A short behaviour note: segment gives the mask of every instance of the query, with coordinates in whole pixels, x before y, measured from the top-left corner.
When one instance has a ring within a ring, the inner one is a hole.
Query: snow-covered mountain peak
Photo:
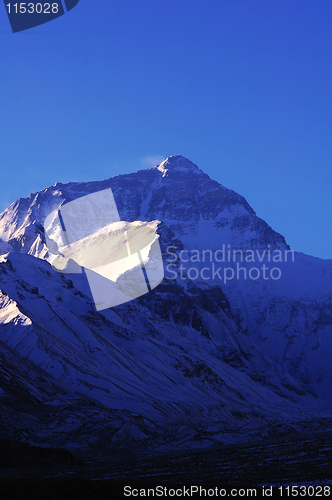
[[[0,215],[0,231],[1,253],[7,253],[8,248],[2,248],[5,241],[12,250],[26,253],[43,258],[47,258],[43,225],[45,218],[65,200],[66,203],[95,192],[111,188],[120,218],[126,222],[162,220],[187,248],[213,249],[217,251],[223,243],[237,249],[265,248],[270,244],[272,248],[288,248],[284,238],[273,230],[266,222],[260,219],[242,196],[222,186],[197,167],[194,163],[179,154],[168,158],[156,167],[100,181],[84,182],[73,182],[65,184],[57,184],[14,203]]]
[[[188,173],[190,172],[196,174],[202,172],[195,164],[188,159],[180,155],[176,155],[174,156],[170,156],[156,167],[159,171],[163,173],[163,177],[169,172],[179,172]]]

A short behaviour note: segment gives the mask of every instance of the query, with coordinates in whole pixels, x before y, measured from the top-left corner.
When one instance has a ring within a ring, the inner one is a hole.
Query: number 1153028
[[[56,14],[59,10],[59,5],[57,2],[51,3],[30,3],[22,2],[20,3],[8,3],[6,6],[8,10],[8,14],[14,13],[18,14],[22,14],[29,13],[31,14],[38,13],[36,14],[43,13],[45,14],[50,13]]]

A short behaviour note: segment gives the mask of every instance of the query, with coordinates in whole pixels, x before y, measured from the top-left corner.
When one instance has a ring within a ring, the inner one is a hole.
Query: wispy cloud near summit
[[[159,164],[166,159],[166,157],[161,155],[147,155],[140,160],[140,166],[143,168],[148,168],[153,167]]]

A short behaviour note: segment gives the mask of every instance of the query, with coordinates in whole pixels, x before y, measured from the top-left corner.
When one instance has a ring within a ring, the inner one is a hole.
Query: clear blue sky
[[[0,162],[1,173],[0,210],[18,198],[57,182],[101,179],[142,168],[170,155],[183,154],[223,185],[244,195],[258,215],[284,236],[293,249],[324,258],[332,258],[331,222],[332,218],[332,1],[327,0],[80,0],[79,4],[69,13],[49,23],[25,32],[11,34],[4,5],[0,5],[0,93],[1,107]]]

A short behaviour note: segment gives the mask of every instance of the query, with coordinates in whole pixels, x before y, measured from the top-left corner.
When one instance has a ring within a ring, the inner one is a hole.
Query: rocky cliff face
[[[44,443],[109,446],[132,443],[138,446],[194,446],[245,439],[257,432],[267,436],[272,424],[296,425],[302,420],[329,416],[329,393],[332,381],[330,366],[332,327],[330,304],[331,263],[300,254],[292,254],[283,238],[258,217],[243,197],[219,185],[187,159],[175,155],[154,168],[98,182],[58,184],[13,203],[0,217],[0,290],[0,351],[1,355],[0,404],[5,417],[1,431],[2,435]],[[165,265],[165,279],[155,290],[133,301],[102,312],[95,311],[85,275],[58,274],[50,267],[43,226],[44,219],[63,200],[69,201],[107,187],[112,189],[121,219],[129,222],[158,220],[158,232]],[[253,266],[260,270],[260,278],[249,278]],[[227,249],[241,251],[234,257],[227,259]],[[238,263],[244,269],[236,276]],[[265,264],[268,280],[261,270]]]

